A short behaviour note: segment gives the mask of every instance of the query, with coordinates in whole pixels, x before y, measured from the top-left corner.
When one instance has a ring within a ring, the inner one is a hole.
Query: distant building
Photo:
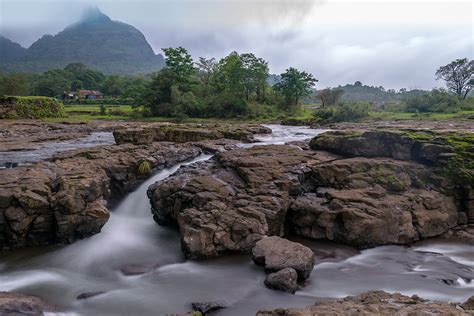
[[[78,98],[81,99],[103,99],[104,97],[103,93],[99,91],[95,90],[79,90],[78,93]]]

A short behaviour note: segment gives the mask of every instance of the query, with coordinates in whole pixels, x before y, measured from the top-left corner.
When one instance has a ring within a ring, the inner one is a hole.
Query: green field
[[[66,120],[71,121],[108,120],[129,120],[152,121],[173,121],[173,119],[168,117],[142,117],[139,112],[140,109],[135,109],[128,105],[106,105],[105,114],[101,114],[101,109],[99,105],[69,105],[64,107],[68,116],[66,119],[62,118],[51,118],[46,120],[51,121],[62,121]],[[251,122],[274,123],[288,118],[304,120],[311,120],[313,113],[312,106],[303,106],[303,108],[291,115],[286,115],[277,111],[266,110],[260,111],[260,114],[251,118],[243,119],[227,119],[205,118],[188,118],[185,122],[205,123],[228,122],[226,123],[239,122]],[[432,120],[455,119],[466,119],[474,117],[474,109],[467,111],[461,111],[454,113],[419,113],[397,112],[370,112],[370,116],[368,120]]]
[[[416,120],[429,119],[433,120],[454,119],[466,119],[474,116],[474,110],[470,110],[466,111],[461,111],[453,113],[420,113],[398,112],[371,112],[370,117],[375,119],[394,120]]]

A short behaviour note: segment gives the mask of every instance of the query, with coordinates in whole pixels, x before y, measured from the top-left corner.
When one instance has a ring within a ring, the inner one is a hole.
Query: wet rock
[[[311,125],[311,121],[310,120],[298,119],[284,119],[286,120],[282,120],[280,124],[282,125],[291,126],[307,126]]]
[[[146,179],[146,175],[140,175],[137,164],[143,160],[149,161],[152,170],[163,168],[198,156],[202,151],[195,146],[166,143],[156,143],[151,145],[141,146],[127,144],[119,146],[115,145],[76,150],[62,153],[47,161],[37,163],[33,165],[3,170],[0,179],[0,250],[29,246],[57,243],[66,243],[98,233],[109,218],[107,203],[121,197]]]
[[[149,273],[159,268],[159,265],[156,263],[145,263],[141,264],[130,264],[122,267],[120,270],[124,275],[128,276],[132,276],[144,274]]]
[[[0,292],[0,315],[44,315],[44,312],[60,312],[60,308],[57,306],[49,304],[44,301],[38,297],[34,296],[17,293],[9,292]]]
[[[332,156],[301,151],[295,146],[257,146],[247,149],[239,149],[218,153],[212,161],[195,164],[181,169],[174,176],[150,186],[148,192],[155,220],[161,224],[176,225],[180,228],[183,250],[187,256],[195,258],[216,256],[226,252],[250,252],[256,242],[266,235],[283,235],[285,218],[290,202],[290,194],[298,194],[302,189],[300,180],[304,178],[305,168],[309,163],[328,159]]]
[[[453,198],[429,188],[423,182],[431,182],[432,169],[416,163],[383,158],[348,158],[315,165],[309,177],[307,186],[317,187],[316,192],[309,192],[296,197],[290,207],[288,218],[292,230],[298,235],[318,239],[327,239],[352,245],[362,248],[386,244],[404,244],[426,238],[443,234],[457,225],[458,212]]]
[[[385,157],[408,161],[411,160],[422,163],[435,164],[444,159],[443,154],[455,152],[453,146],[449,145],[448,137],[428,131],[407,130],[403,131],[373,130],[367,131],[347,131],[327,132],[317,137],[313,138],[310,144],[311,148],[319,150],[325,150],[346,156],[353,157],[359,156],[364,157]]]
[[[98,296],[99,295],[106,293],[105,291],[94,291],[92,292],[85,292],[80,294],[75,298],[78,300],[82,300],[87,299]]]
[[[337,300],[325,300],[316,302],[316,304],[305,308],[281,308],[274,310],[263,310],[258,312],[256,316],[310,316],[337,315],[352,315],[355,313],[358,315],[444,315],[463,316],[472,315],[472,313],[464,311],[456,304],[444,302],[428,301],[415,295],[411,297],[405,296],[397,293],[391,294],[381,291],[371,291],[355,296],[351,296]]]
[[[461,305],[462,308],[469,311],[474,311],[474,296],[471,296],[468,300]]]
[[[267,273],[273,273],[288,268],[294,269],[297,273],[298,281],[304,281],[309,277],[313,269],[315,262],[314,255],[311,249],[298,243],[290,241],[286,239],[275,236],[266,237],[257,242],[255,246],[252,250],[252,260],[258,265],[264,266]],[[291,274],[291,271],[287,271],[274,277],[276,279],[281,279]]]
[[[183,142],[197,142],[207,140],[214,140],[226,138],[246,142],[254,142],[253,134],[266,134],[271,133],[271,129],[257,125],[231,125],[209,124],[183,124],[179,125],[171,124],[156,124],[154,125],[138,128],[118,130],[114,131],[114,136],[117,144],[129,143],[140,144],[148,144],[154,141]]]
[[[207,315],[213,312],[227,307],[227,304],[223,302],[194,302],[191,304],[193,310],[202,313],[202,315]]]
[[[433,166],[412,161],[403,161],[399,159],[375,157],[343,157],[323,151],[303,150],[295,146],[281,145],[271,145],[225,151],[217,154],[211,161],[184,168],[168,179],[150,186],[148,193],[152,206],[154,217],[158,223],[178,226],[181,233],[183,250],[188,257],[209,257],[228,252],[249,252],[258,240],[267,235],[282,236],[285,228],[297,235],[310,238],[331,240],[362,248],[388,244],[407,244],[421,239],[442,235],[457,227],[459,212],[458,205],[465,205],[443,190],[447,180],[434,172]]]
[[[297,284],[298,276],[296,271],[292,268],[286,268],[276,272],[268,274],[264,282],[267,287],[272,289],[284,291],[289,293],[294,294],[298,288],[298,282]]]

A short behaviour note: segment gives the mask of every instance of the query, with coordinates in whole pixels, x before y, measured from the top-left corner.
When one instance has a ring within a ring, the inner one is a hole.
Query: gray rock
[[[267,287],[272,289],[284,291],[289,293],[294,294],[298,288],[298,284],[297,282],[298,276],[296,271],[292,268],[286,268],[274,273],[268,274],[264,282]]]
[[[293,268],[297,273],[298,277],[298,281],[304,281],[309,277],[313,269],[315,262],[314,254],[311,249],[303,245],[275,236],[270,237],[266,237],[259,241],[252,250],[252,260],[258,265],[264,266],[267,273],[275,272],[287,268]]]

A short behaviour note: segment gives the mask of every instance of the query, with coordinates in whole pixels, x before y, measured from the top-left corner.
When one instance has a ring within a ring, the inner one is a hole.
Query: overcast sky
[[[435,81],[434,74],[436,68],[458,58],[474,58],[474,7],[472,1],[419,1],[399,0],[394,1],[282,0],[130,0],[0,0],[0,34],[27,47],[44,34],[56,34],[68,25],[79,20],[84,10],[92,5],[97,7],[111,18],[130,24],[142,31],[155,51],[160,52],[163,47],[186,46],[193,56],[222,57],[234,50],[241,52],[252,52],[268,61],[272,73],[279,73],[291,66],[311,72],[319,81],[317,88],[341,85],[359,80],[366,84],[398,89],[403,87],[429,89],[442,83]]]

